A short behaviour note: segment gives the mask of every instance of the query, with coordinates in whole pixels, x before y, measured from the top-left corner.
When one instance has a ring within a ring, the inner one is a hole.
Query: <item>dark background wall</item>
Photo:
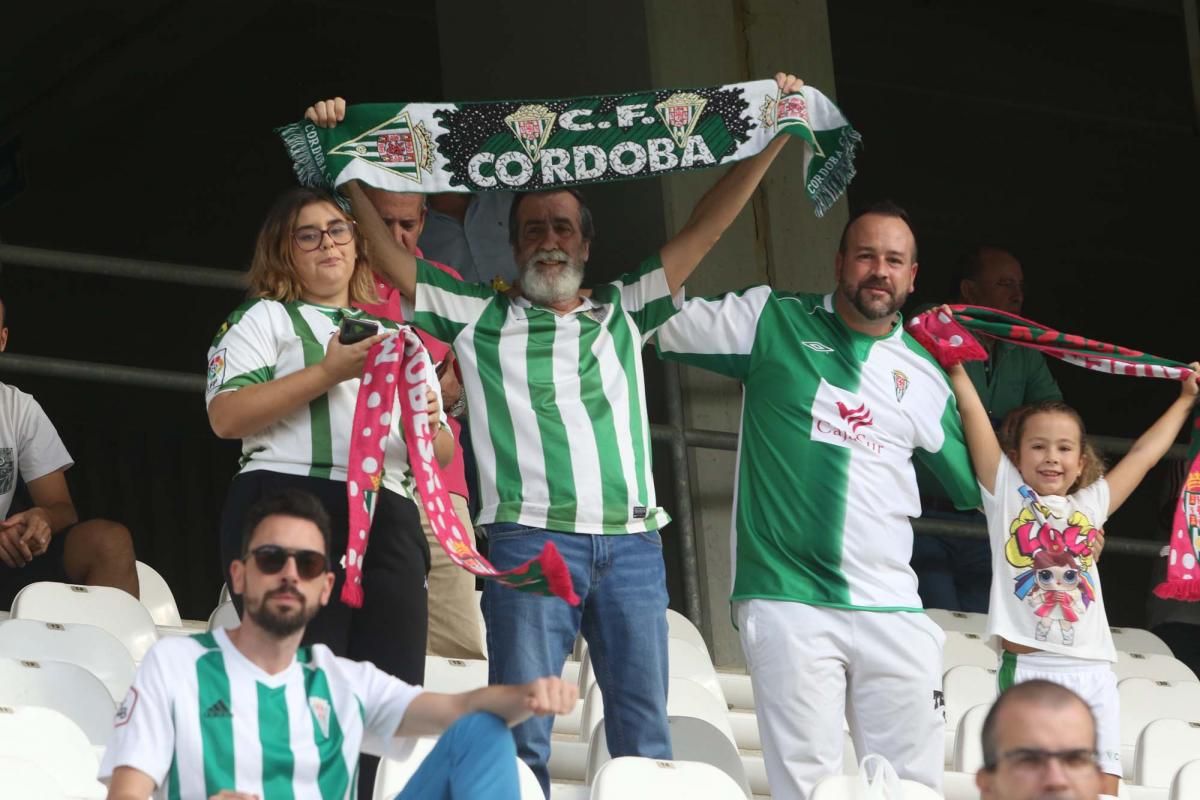
[[[489,24],[460,25],[455,3],[309,0],[252,3],[133,0],[119,4],[73,2],[6,9],[5,48],[0,55],[0,143],[19,140],[25,188],[0,208],[0,239],[9,243],[244,270],[259,222],[271,198],[292,180],[283,149],[270,132],[319,97],[341,94],[354,100],[467,99],[629,90],[649,85],[644,14],[636,0],[516,14],[508,4],[470,4]],[[991,2],[835,0],[829,3],[839,102],[866,138],[852,201],[890,195],[915,214],[923,249],[918,301],[942,298],[956,253],[979,240],[1009,246],[1026,265],[1030,317],[1183,360],[1200,356],[1193,327],[1198,284],[1194,239],[1200,159],[1192,114],[1184,27],[1177,2]],[[78,462],[68,474],[82,513],[119,519],[134,529],[140,556],[167,576],[187,617],[207,615],[220,584],[215,525],[239,448],[211,436],[199,396],[3,374],[0,378],[38,396]],[[234,293],[4,266],[0,292],[8,303],[11,351],[201,373],[210,336],[238,299]],[[661,198],[655,181],[591,190],[601,233],[592,258],[593,278],[607,278],[644,256],[663,239]],[[1174,388],[1054,366],[1062,387],[1097,432],[1135,436],[1167,404]],[[1106,583],[1114,622],[1140,622],[1148,563],[1125,559]],[[1150,485],[1110,526],[1111,535],[1158,537]],[[662,419],[659,370],[648,361],[653,419]],[[680,600],[676,551],[669,549],[672,597]],[[660,496],[671,509],[669,473],[659,468]]]

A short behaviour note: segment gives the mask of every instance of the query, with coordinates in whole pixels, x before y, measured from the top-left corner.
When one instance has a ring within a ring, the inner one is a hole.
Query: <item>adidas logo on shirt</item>
[[[219,699],[209,707],[204,713],[205,718],[232,718],[231,710],[223,699]]]

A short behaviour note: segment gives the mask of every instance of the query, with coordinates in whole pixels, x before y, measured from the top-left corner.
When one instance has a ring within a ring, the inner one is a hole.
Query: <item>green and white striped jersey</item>
[[[911,518],[921,514],[912,458],[914,453],[929,465],[961,509],[981,503],[953,394],[945,374],[928,353],[897,324],[890,334],[876,338],[851,330],[835,314],[832,295],[792,294],[761,286],[711,299],[694,299],[658,331],[659,355],[737,378],[744,384],[735,493],[733,531],[735,558],[732,600],[763,598],[850,609],[920,610],[915,576],[909,566],[912,546]]]
[[[221,326],[209,350],[206,400],[209,404],[216,395],[279,378],[319,363],[324,358],[329,338],[334,335],[345,317],[375,321],[388,330],[399,329],[396,322],[372,316],[358,309],[339,309],[299,301],[286,303],[265,299],[251,299],[237,308]],[[345,481],[354,411],[361,380],[357,378],[344,382],[265,429],[242,440],[241,472],[263,469],[276,472]],[[401,406],[397,398],[390,419],[382,485],[392,491],[413,499],[415,495],[400,418]],[[427,384],[441,399],[440,384],[435,380]],[[435,375],[431,364],[427,364],[427,375]]]
[[[265,800],[284,798],[320,800],[355,800],[359,751],[401,758],[412,748],[413,739],[399,739],[394,735],[412,699],[422,692],[367,663],[336,657],[323,645],[301,648],[291,666],[276,675],[267,674],[238,651],[222,628],[208,634],[161,639],[147,654],[115,719],[114,730],[101,764],[100,778],[107,783],[116,767],[132,767],[154,779],[158,800],[204,800],[223,789],[255,794]]]
[[[511,522],[558,531],[592,534],[620,534],[660,529],[670,518],[655,502],[641,350],[645,342],[677,309],[657,255],[614,282],[596,287],[578,308],[564,316],[494,291],[486,285],[459,282],[420,259],[413,324],[453,345],[461,367],[470,412],[470,428],[480,479],[481,508],[477,523]]]

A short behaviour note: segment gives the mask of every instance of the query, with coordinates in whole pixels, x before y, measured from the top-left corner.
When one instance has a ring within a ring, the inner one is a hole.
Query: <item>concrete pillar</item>
[[[826,0],[695,0],[685,6],[671,0],[645,0],[651,80],[655,86],[710,85],[769,77],[778,71],[791,71],[835,98]],[[689,296],[703,295],[768,282],[780,289],[826,292],[832,285],[832,264],[838,236],[847,215],[844,200],[818,221],[803,191],[802,149],[794,143],[782,152],[748,210],[741,215],[688,283]],[[717,666],[735,666],[745,663],[729,614],[731,562],[730,529],[735,453],[695,449],[690,459],[705,633]],[[733,381],[689,368],[683,374],[685,416],[687,427],[737,431],[741,407],[740,386]],[[715,170],[670,177],[662,181],[666,231],[678,230],[703,192],[720,176]]]

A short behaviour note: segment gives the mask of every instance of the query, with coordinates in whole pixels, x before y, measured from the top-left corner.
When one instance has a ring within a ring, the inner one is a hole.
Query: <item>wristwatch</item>
[[[465,392],[462,392],[459,397],[458,400],[447,409],[447,415],[456,419],[461,417],[465,414],[467,406]]]

